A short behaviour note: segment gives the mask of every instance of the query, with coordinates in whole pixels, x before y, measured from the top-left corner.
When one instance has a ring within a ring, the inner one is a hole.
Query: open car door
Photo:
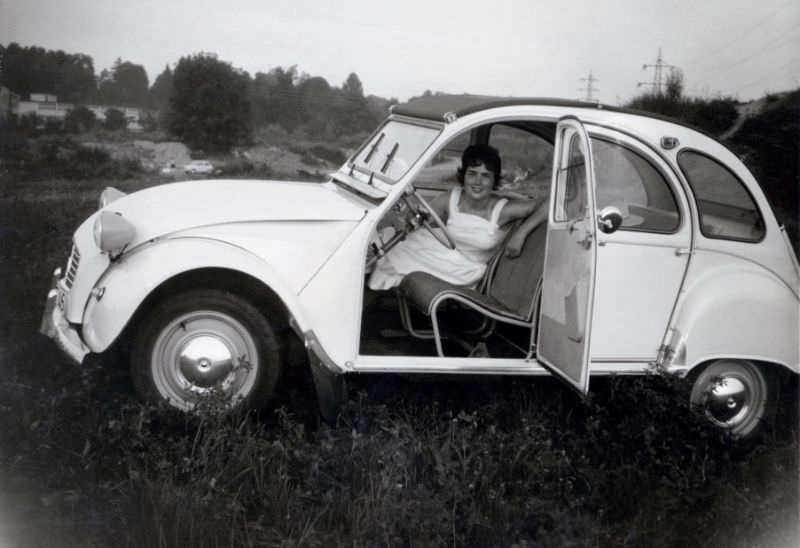
[[[594,180],[591,146],[586,130],[577,118],[567,117],[559,121],[556,132],[553,173],[549,208],[547,240],[539,323],[537,352],[538,360],[556,374],[583,393],[588,392],[590,336],[596,260],[596,216],[594,200]]]

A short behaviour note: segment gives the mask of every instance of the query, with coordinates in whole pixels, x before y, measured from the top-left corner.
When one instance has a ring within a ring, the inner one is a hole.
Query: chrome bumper
[[[61,308],[58,304],[59,300],[59,292],[58,283],[61,277],[61,267],[54,271],[51,283],[51,289],[49,290],[40,328],[40,332],[54,340],[61,350],[78,363],[82,362],[84,358],[90,351],[82,342],[75,328],[68,323]]]

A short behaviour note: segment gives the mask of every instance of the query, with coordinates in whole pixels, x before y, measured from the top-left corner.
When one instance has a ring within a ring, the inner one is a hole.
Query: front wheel
[[[131,366],[134,385],[139,395],[151,401],[166,401],[172,406],[189,411],[206,396],[218,393],[228,405],[242,404],[255,408],[264,405],[273,395],[281,367],[279,347],[272,328],[265,318],[254,306],[237,295],[217,290],[195,290],[175,296],[160,303],[146,316],[137,333],[132,347]]]
[[[711,423],[729,433],[733,438],[741,440],[753,440],[760,432],[764,421],[776,392],[770,378],[764,370],[750,361],[725,359],[714,362],[702,370],[695,380],[690,397],[692,405],[702,411]]]

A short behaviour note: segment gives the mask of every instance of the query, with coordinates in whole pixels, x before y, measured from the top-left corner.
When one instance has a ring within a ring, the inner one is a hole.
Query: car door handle
[[[674,252],[676,256],[691,255],[694,253],[690,248],[676,248]]]

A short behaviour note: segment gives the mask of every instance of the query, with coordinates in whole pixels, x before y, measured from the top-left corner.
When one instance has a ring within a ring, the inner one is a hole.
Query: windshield
[[[391,120],[385,123],[361,148],[351,159],[351,165],[356,172],[379,179],[390,184],[395,182],[401,178],[431,144],[440,132],[440,128]]]

